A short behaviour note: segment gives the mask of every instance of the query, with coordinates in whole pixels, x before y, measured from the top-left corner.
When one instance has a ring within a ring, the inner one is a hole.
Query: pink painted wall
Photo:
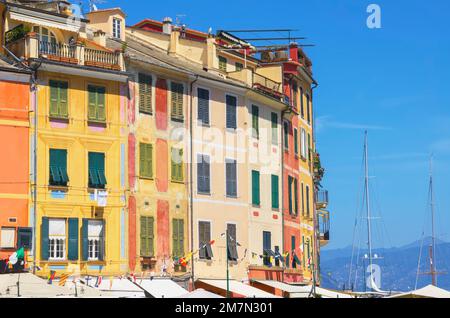
[[[158,130],[167,130],[168,125],[168,121],[167,98],[167,81],[164,79],[158,78],[156,85],[156,126]]]
[[[129,235],[128,233],[129,239],[128,237],[129,245],[129,249],[128,253],[129,257],[129,263],[130,271],[134,271],[135,270],[137,253],[136,246],[136,200],[134,196],[130,196],[129,199]]]
[[[168,170],[168,160],[169,162],[168,153],[168,145],[166,140],[157,139],[156,144],[156,186],[158,191],[164,193],[168,191],[168,182],[169,184],[168,175],[169,171]]]
[[[169,213],[169,202],[164,200],[158,200],[157,207],[157,243],[156,241],[157,249],[157,255],[167,257],[170,255],[170,251],[169,240],[170,236]]]

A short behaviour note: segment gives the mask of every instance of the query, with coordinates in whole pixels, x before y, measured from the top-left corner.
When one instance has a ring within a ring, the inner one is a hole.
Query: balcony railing
[[[319,233],[318,232],[320,243],[321,241],[321,246],[327,245],[330,239],[330,215],[328,211],[320,210],[317,213]]]
[[[283,93],[280,92],[281,84],[270,79],[257,73],[253,73],[253,77],[252,84],[253,82],[253,87],[263,92],[281,100],[281,99],[285,98],[284,97]]]
[[[10,41],[7,45],[8,50],[12,52],[16,56],[25,60],[38,58],[60,62],[93,67],[115,70],[124,70],[124,64],[123,53],[120,51],[113,52],[105,50],[98,50],[86,48],[84,44],[80,42],[69,44],[44,41],[39,41],[37,34],[31,32],[22,37],[14,36],[10,35]]]
[[[327,190],[321,190],[316,192],[316,203],[319,209],[320,208],[325,208],[328,206],[329,202],[329,195]]]

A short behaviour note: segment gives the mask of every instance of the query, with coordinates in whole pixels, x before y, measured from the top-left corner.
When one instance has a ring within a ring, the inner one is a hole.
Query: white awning
[[[235,294],[241,295],[246,298],[281,298],[279,297],[261,290],[238,281],[234,280],[229,280],[229,291]],[[208,290],[207,286],[211,286],[211,287],[220,289],[226,292],[227,288],[227,280],[209,280],[203,279],[198,281],[203,283],[206,290]]]
[[[387,298],[450,298],[450,292],[446,290],[436,287],[432,285],[430,285],[420,289],[409,292],[391,296]]]
[[[95,287],[95,279],[91,279],[88,285],[102,292],[102,294],[108,297],[123,298],[145,298],[145,292],[139,287],[135,284],[129,280],[125,278],[121,279],[102,279],[102,281],[98,287]]]
[[[196,289],[196,290],[187,294],[182,295],[175,298],[182,298],[201,299],[225,298],[221,296],[210,292],[209,292],[203,289]]]
[[[40,278],[30,273],[24,273],[20,274],[6,274],[0,275],[0,298],[17,298],[17,282],[19,282],[19,291],[22,298],[58,298],[62,297],[66,298],[71,297],[75,297],[75,293],[68,288],[59,286],[54,281],[53,285],[49,285],[46,280]]]
[[[177,298],[182,295],[185,295],[189,292],[183,288],[173,281],[169,279],[147,279],[139,280],[139,278],[136,282],[138,285],[155,298]]]
[[[55,28],[63,30],[77,33],[81,30],[85,28],[85,23],[74,19],[61,17],[52,15],[47,13],[43,13],[23,8],[17,8],[11,7],[10,18],[13,20],[29,23],[33,25],[38,25],[50,28]]]

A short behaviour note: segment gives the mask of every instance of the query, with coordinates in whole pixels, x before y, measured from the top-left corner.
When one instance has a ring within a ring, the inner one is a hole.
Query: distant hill
[[[382,273],[382,285],[380,289],[390,291],[407,291],[414,290],[421,240],[404,246],[385,249],[378,249],[373,252],[379,255],[383,258],[374,262],[381,267]],[[321,267],[322,283],[323,287],[340,290],[345,287],[348,288],[348,282],[352,251],[352,247],[347,247],[342,249],[329,250],[323,249],[321,252]],[[438,283],[439,287],[450,290],[450,244],[444,241],[437,240],[436,244],[437,270],[449,273],[438,277]],[[429,271],[429,265],[428,256],[429,252],[428,247],[432,238],[426,238],[423,245],[421,265],[421,272]],[[360,262],[358,273],[359,278],[354,288],[355,290],[364,291],[364,274],[362,263],[362,256]],[[431,277],[426,275],[420,275],[418,283],[418,288],[423,287],[431,283]],[[352,270],[355,271],[355,263]],[[359,252],[361,256],[365,253]],[[368,264],[363,267],[366,268]],[[354,284],[354,274],[353,279]]]

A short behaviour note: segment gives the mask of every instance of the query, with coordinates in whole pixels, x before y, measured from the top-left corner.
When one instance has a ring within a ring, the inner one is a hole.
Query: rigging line
[[[421,243],[420,245],[419,256],[417,269],[416,276],[415,286],[414,290],[417,290],[418,287],[418,283],[420,272],[421,259],[423,250],[423,245],[425,234],[425,229],[422,233]]]

